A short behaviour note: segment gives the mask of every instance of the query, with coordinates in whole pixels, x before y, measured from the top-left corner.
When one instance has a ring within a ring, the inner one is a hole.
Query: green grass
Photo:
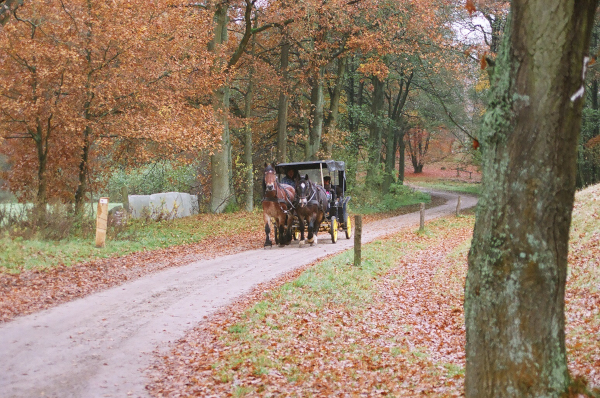
[[[43,269],[63,264],[68,265],[95,259],[121,256],[136,252],[159,249],[172,246],[196,243],[209,237],[222,236],[248,231],[258,233],[262,230],[260,213],[241,213],[214,215],[206,214],[160,222],[139,220],[133,220],[125,227],[116,227],[108,230],[106,248],[96,249],[94,231],[88,231],[86,236],[72,236],[66,239],[55,241],[36,239],[26,239],[9,235],[7,231],[0,233],[0,272],[16,273],[28,269]]]
[[[354,189],[348,193],[352,197],[351,204],[353,212],[357,214],[370,214],[393,211],[405,206],[421,203],[429,203],[431,199],[430,195],[413,189],[407,186],[394,184],[390,188],[390,193],[383,195],[363,186]]]
[[[479,195],[481,192],[481,183],[474,183],[454,181],[442,180],[415,180],[413,181],[408,181],[411,185],[435,189],[455,192],[475,195]]]

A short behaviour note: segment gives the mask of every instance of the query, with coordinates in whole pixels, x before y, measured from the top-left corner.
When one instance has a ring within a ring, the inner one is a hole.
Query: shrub
[[[169,162],[160,162],[129,170],[117,169],[112,171],[108,178],[107,190],[110,198],[121,198],[121,187],[126,186],[129,194],[140,195],[149,195],[162,192],[178,192],[193,193],[196,189],[196,179],[197,173],[195,165],[179,165]]]

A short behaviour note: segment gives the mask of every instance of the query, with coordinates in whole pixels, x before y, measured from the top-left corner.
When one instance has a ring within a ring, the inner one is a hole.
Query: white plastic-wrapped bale
[[[154,218],[177,218],[186,217],[197,213],[198,207],[198,201],[197,196],[186,193],[171,192],[159,193],[151,195],[130,195],[130,206],[132,217],[141,217],[145,211]],[[137,199],[144,196],[143,200]],[[144,206],[148,210],[143,210]]]
[[[198,214],[199,212],[199,203],[198,196],[196,195],[190,195],[191,203],[191,213],[194,214]]]
[[[130,210],[132,218],[139,218],[143,216],[144,212],[149,210],[150,204],[150,195],[128,195],[129,205]]]

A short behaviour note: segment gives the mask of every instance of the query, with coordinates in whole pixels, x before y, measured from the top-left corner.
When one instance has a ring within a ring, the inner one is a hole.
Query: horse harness
[[[280,199],[277,195],[277,193],[275,193],[275,197],[270,197],[264,196],[262,200],[264,202],[275,202],[279,204],[280,208],[284,213],[288,213],[290,211],[287,209],[283,209],[282,206],[284,203],[290,207],[290,210],[295,208],[289,198],[289,195],[286,189],[284,189],[278,181],[275,181],[277,188],[283,190],[285,197],[285,199]]]
[[[319,204],[318,200],[312,198],[316,197],[315,196],[317,191],[317,187],[313,187],[313,184],[309,181],[304,182],[308,184],[308,185],[312,190],[312,195],[307,200],[307,205],[313,204],[318,205],[320,205]]]

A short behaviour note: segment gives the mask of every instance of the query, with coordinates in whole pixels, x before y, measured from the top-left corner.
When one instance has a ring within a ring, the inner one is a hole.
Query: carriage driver
[[[293,169],[289,169],[286,171],[286,175],[283,177],[282,182],[284,184],[291,185],[289,186],[295,187],[295,170]]]

